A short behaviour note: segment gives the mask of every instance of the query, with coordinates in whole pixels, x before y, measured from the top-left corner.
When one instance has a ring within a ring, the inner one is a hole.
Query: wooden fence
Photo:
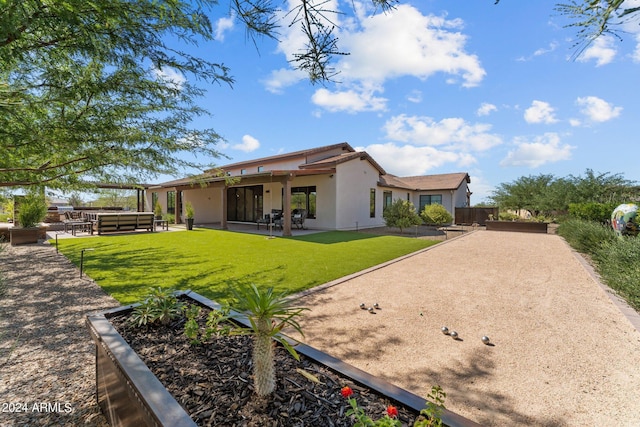
[[[486,221],[493,219],[498,219],[499,210],[498,207],[474,207],[470,208],[455,208],[455,224],[462,225],[471,225],[475,223],[479,225],[486,225]]]

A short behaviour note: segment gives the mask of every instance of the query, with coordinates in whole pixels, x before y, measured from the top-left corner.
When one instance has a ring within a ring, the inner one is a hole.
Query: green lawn
[[[149,287],[159,287],[183,290],[190,289],[217,301],[224,301],[229,295],[230,287],[253,283],[261,287],[273,287],[279,291],[298,292],[438,243],[434,241],[351,232],[324,232],[297,237],[269,239],[265,236],[203,229],[187,231],[117,235],[77,239],[62,239],[58,241],[59,250],[79,267],[81,249],[94,248],[84,253],[84,271],[106,291],[124,304],[140,301],[148,292]]]

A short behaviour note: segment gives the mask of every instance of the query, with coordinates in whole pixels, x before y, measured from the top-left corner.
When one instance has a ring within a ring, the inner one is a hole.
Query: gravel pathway
[[[5,277],[4,291],[0,299],[0,426],[107,426],[95,400],[95,356],[93,344],[84,324],[86,313],[118,306],[117,301],[104,293],[95,283],[86,277],[80,278],[78,271],[64,256],[56,253],[55,248],[47,244],[12,247],[4,244],[5,250],[0,255],[0,267]]]

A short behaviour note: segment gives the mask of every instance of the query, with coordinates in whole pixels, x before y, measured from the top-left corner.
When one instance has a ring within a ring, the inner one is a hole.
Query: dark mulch
[[[391,404],[399,408],[399,418],[404,425],[412,425],[417,414],[384,398],[369,390],[302,356],[299,363],[284,349],[278,346],[276,354],[277,387],[270,399],[259,399],[255,393],[252,381],[252,351],[251,338],[244,336],[215,337],[209,342],[199,346],[191,345],[184,333],[184,321],[177,321],[168,326],[155,326],[147,329],[133,327],[123,315],[109,320],[198,425],[207,426],[251,427],[278,426],[352,426],[354,421],[345,415],[350,406],[339,390],[347,384],[355,391],[354,396],[367,415],[376,420],[385,414],[387,406]],[[320,383],[309,380],[295,369],[302,369],[318,378]],[[206,318],[207,310],[202,310],[201,319]]]

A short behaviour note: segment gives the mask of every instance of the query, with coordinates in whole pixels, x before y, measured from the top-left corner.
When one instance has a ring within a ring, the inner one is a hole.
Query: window
[[[247,173],[247,170],[245,169],[241,169],[241,172],[240,170],[241,175],[243,175]]]
[[[263,172],[264,170],[264,166],[258,166],[257,171],[259,172]]]
[[[152,210],[156,208],[155,207],[158,201],[158,193],[156,192],[152,192],[152,199],[151,208]]]
[[[375,206],[376,192],[375,188],[371,188],[370,191],[370,218],[375,218]]]
[[[168,191],[167,194],[167,214],[170,214],[175,215],[176,201],[176,195],[175,191]]]
[[[441,204],[442,206],[442,195],[420,195],[419,202],[420,206],[419,207],[419,213],[420,211],[421,213],[425,206],[433,204]]]
[[[316,218],[316,201],[317,199],[316,186],[308,186],[306,187],[293,187],[291,190],[291,203],[290,208],[291,210],[298,209],[307,209],[307,218],[314,219]]]
[[[384,191],[383,194],[383,212],[388,207],[392,205],[392,192],[390,191]]]

